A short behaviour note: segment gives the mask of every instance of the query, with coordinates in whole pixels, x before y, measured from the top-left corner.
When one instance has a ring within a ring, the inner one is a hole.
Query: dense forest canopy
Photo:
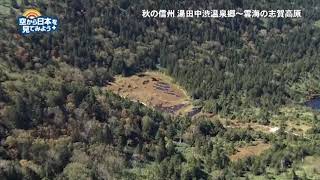
[[[104,89],[115,75],[127,76],[151,69],[160,69],[175,79],[177,83],[184,87],[197,105],[201,106],[203,112],[215,114],[225,118],[236,119],[268,125],[273,117],[283,115],[280,109],[288,105],[297,106],[309,97],[320,92],[320,17],[319,13],[320,1],[312,0],[257,1],[251,0],[182,1],[154,0],[149,1],[109,0],[58,0],[54,1],[40,0],[5,0],[0,7],[5,13],[0,13],[0,134],[1,141],[0,154],[0,179],[235,179],[262,176],[267,178],[282,177],[285,172],[293,179],[301,178],[308,179],[307,174],[296,174],[297,168],[306,156],[319,157],[320,135],[319,112],[304,109],[309,115],[307,119],[312,126],[304,136],[295,135],[285,130],[283,125],[275,135],[259,132],[251,128],[230,128],[223,125],[218,117],[211,119],[204,117],[192,119],[185,117],[173,117],[120,97]],[[303,18],[246,18],[239,16],[235,18],[170,18],[166,19],[152,18],[143,18],[141,14],[143,9],[276,9],[302,9]],[[24,36],[18,35],[16,21],[26,8],[38,8],[43,15],[59,17],[60,25],[58,32],[48,34],[35,34]],[[260,156],[246,158],[239,161],[231,161],[229,155],[235,153],[237,147],[260,141],[272,146]],[[297,119],[302,118],[302,112],[293,118]]]
[[[317,61],[319,49],[319,29],[313,25],[320,18],[317,12],[318,2],[312,1],[307,3],[303,1],[260,2],[252,1],[219,1],[215,2],[197,1],[177,1],[172,3],[168,1],[160,1],[137,2],[123,1],[115,2],[93,0],[91,1],[76,1],[38,2],[37,7],[49,15],[58,15],[61,21],[60,31],[51,35],[35,35],[14,41],[22,43],[20,47],[20,53],[8,52],[14,59],[19,68],[36,70],[43,67],[61,61],[80,68],[85,69],[98,67],[96,74],[107,81],[111,80],[111,74],[120,74],[129,75],[146,69],[155,68],[158,63],[163,67],[182,85],[186,88],[193,98],[207,102],[207,110],[211,112],[221,112],[226,115],[237,112],[250,107],[261,107],[266,111],[275,110],[281,105],[299,100],[312,91],[311,87],[306,92],[298,92],[292,91],[291,86],[309,76],[309,72],[319,71],[319,61]],[[152,18],[142,18],[141,13],[142,9],[162,9],[250,9],[301,9],[303,13],[303,18],[297,19],[284,18],[266,19],[237,17],[233,18],[189,18],[185,19],[173,18],[162,19]],[[14,7],[21,9],[13,11],[18,16],[25,7],[34,6],[32,2],[24,1],[19,5],[13,1]],[[14,32],[16,28],[14,24],[8,24],[10,32]],[[20,46],[16,42],[14,46]],[[238,96],[244,97],[239,100]]]

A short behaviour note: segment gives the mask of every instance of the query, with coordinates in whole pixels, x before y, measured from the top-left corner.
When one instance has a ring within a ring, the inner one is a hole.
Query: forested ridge
[[[320,134],[319,113],[300,106],[312,94],[319,94],[320,62],[320,37],[319,16],[320,1],[287,0],[279,2],[246,0],[192,1],[144,1],[74,0],[40,1],[25,0],[21,1],[12,0],[3,2],[10,5],[9,14],[0,14],[0,136],[1,140],[0,155],[0,179],[244,179],[253,177],[299,179],[313,178],[313,173],[299,167],[306,156],[319,157]],[[185,88],[196,104],[203,107],[201,111],[219,115],[211,119],[204,117],[193,118],[185,117],[174,117],[122,98],[104,89],[115,75],[129,76],[150,69],[159,69],[172,76],[176,82]],[[241,17],[216,19],[212,18],[162,19],[143,18],[140,13],[144,9],[190,9],[301,9],[304,16],[300,19],[248,19]],[[16,19],[27,8],[37,8],[47,16],[57,16],[60,21],[59,31],[51,34],[37,34],[22,36],[17,33]],[[256,131],[252,128],[231,128],[223,125],[218,117],[240,120],[268,125],[276,115],[283,119],[279,132],[272,134]],[[237,153],[237,148],[261,141],[272,146],[260,156],[231,161],[230,154]],[[285,130],[285,123],[294,119],[302,123],[307,122],[313,126],[303,136],[296,135]],[[301,111],[289,118],[280,109],[289,105],[299,107]]]

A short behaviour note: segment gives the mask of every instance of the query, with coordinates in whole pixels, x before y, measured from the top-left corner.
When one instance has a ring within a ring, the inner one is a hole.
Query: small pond
[[[317,98],[314,98],[306,102],[306,106],[311,107],[313,109],[315,109],[320,110],[320,97],[315,97]]]

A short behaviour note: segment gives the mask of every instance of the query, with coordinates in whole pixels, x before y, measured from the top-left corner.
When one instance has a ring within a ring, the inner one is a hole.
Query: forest
[[[257,1],[253,0],[180,1],[156,0],[145,1],[113,0],[2,0],[0,6],[0,99],[0,179],[168,179],[286,179],[303,180],[320,178],[320,112],[303,106],[304,102],[320,92],[320,1],[312,0]],[[174,116],[126,99],[105,89],[116,75],[129,76],[149,70],[161,71],[172,77],[176,83],[185,88],[194,104],[213,117],[200,116],[193,118],[186,116]],[[233,18],[194,18],[182,19],[174,18],[162,19],[141,17],[142,9],[204,9],[302,9],[302,18]],[[60,21],[59,31],[48,34],[19,35],[16,20],[27,8],[38,8],[45,16],[56,16]],[[240,148],[257,143],[262,142],[271,146],[259,156],[251,156],[234,161],[229,156],[238,152]],[[233,128],[229,125],[236,120],[247,123],[255,123],[266,126],[279,126],[279,130],[273,134],[259,131],[251,127]],[[293,123],[310,127],[300,135],[286,129]]]

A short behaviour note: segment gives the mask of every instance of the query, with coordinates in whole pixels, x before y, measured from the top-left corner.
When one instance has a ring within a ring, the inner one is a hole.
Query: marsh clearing
[[[196,114],[197,110],[193,106],[190,98],[187,94],[185,90],[181,87],[174,83],[173,79],[166,75],[162,73],[153,71],[150,71],[127,77],[119,76],[115,76],[115,81],[111,83],[107,87],[107,89],[125,98],[135,101],[139,102],[147,106],[151,106],[155,109],[172,114],[177,115],[191,115]]]
[[[264,152],[264,151],[268,150],[271,146],[270,144],[262,142],[263,141],[257,141],[252,145],[245,146],[243,147],[237,148],[237,152],[229,157],[231,161],[235,161],[249,157],[254,156],[258,156]]]

